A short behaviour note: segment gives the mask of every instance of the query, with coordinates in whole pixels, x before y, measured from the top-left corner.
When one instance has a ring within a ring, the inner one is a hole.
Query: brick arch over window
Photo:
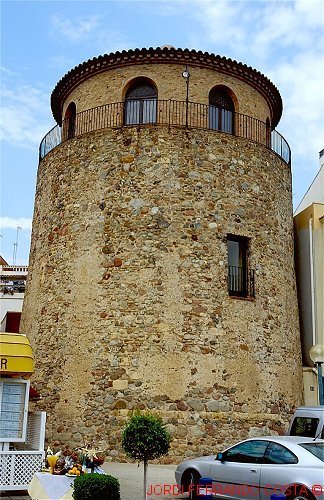
[[[64,118],[63,127],[63,135],[64,139],[70,139],[74,137],[75,136],[76,122],[76,105],[73,101],[71,102],[70,102],[66,110]]]
[[[157,113],[157,103],[158,93],[155,84],[150,80],[146,78],[137,78],[130,83],[126,91],[125,96],[124,119],[124,124],[127,125],[151,123],[156,123]]]
[[[237,105],[237,99],[233,92],[228,88],[224,86],[216,86],[209,92],[209,128],[232,134],[234,133],[234,118],[235,108]]]

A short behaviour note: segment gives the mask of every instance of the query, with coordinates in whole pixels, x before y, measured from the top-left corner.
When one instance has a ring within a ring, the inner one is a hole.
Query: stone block
[[[127,380],[123,380],[117,379],[119,380],[113,380],[113,382],[112,386],[114,390],[123,390],[128,388],[128,382]]]

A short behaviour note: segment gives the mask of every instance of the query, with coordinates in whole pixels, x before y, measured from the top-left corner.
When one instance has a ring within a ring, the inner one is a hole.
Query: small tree
[[[122,435],[122,445],[127,455],[133,459],[144,463],[144,500],[146,499],[147,485],[147,473],[148,461],[158,458],[168,453],[170,446],[171,437],[169,433],[166,429],[161,417],[149,413],[141,414],[139,410],[132,415],[124,429]]]

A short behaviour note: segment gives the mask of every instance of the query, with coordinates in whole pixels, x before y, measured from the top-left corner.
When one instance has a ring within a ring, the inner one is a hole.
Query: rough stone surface
[[[48,154],[39,167],[28,286],[20,331],[28,332],[35,350],[36,370],[33,382],[44,397],[37,405],[48,411],[47,438],[50,443],[64,439],[74,444],[80,432],[84,441],[104,442],[111,456],[121,456],[120,433],[126,417],[133,408],[151,409],[162,413],[166,423],[173,425],[173,458],[182,457],[189,446],[194,454],[210,451],[216,445],[223,446],[250,434],[245,424],[251,424],[256,434],[278,431],[275,422],[285,423],[291,409],[301,401],[301,383],[296,296],[292,251],[291,177],[288,167],[275,155],[261,145],[215,132],[147,127],[96,132],[65,143]],[[228,296],[226,271],[227,255],[226,238],[228,233],[251,237],[249,261],[252,268],[257,268],[255,300],[240,300]],[[122,159],[125,155],[134,157],[129,172],[124,173]],[[209,227],[217,214],[217,227]],[[103,168],[107,173],[105,180],[100,176]],[[162,217],[169,225],[158,224]],[[105,210],[98,208],[103,199]]]
[[[68,140],[51,151],[39,165],[28,282],[20,331],[28,333],[35,351],[36,367],[33,383],[44,398],[36,406],[47,411],[47,442],[74,446],[93,441],[114,459],[123,460],[121,433],[125,421],[135,408],[160,413],[174,438],[168,461],[214,452],[250,435],[283,434],[292,409],[302,401],[300,345],[293,256],[291,170],[279,157],[260,144],[216,131],[145,125],[101,130]],[[179,65],[138,65],[101,74],[87,80],[73,90],[65,104],[74,99],[78,111],[110,102],[122,101],[128,83],[136,76],[148,76],[158,85],[159,99],[184,99],[185,87]],[[270,112],[263,97],[241,80],[200,68],[192,68],[190,80],[190,100],[207,104],[209,91],[216,84],[228,85],[236,95],[235,110],[265,121]],[[249,237],[249,266],[255,270],[255,297],[248,300],[230,297],[227,288],[227,234]]]

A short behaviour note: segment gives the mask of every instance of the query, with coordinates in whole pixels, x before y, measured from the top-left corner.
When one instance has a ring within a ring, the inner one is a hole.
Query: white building
[[[309,349],[316,344],[324,344],[324,149],[320,153],[320,170],[296,210],[294,217],[295,245],[295,255],[300,321],[301,336],[303,353],[303,366],[305,405],[318,405],[317,393],[317,378],[313,363],[309,356]]]
[[[0,322],[1,320],[0,331],[9,331],[13,333],[18,333],[20,320],[24,297],[28,270],[28,266],[11,266],[0,256]]]

